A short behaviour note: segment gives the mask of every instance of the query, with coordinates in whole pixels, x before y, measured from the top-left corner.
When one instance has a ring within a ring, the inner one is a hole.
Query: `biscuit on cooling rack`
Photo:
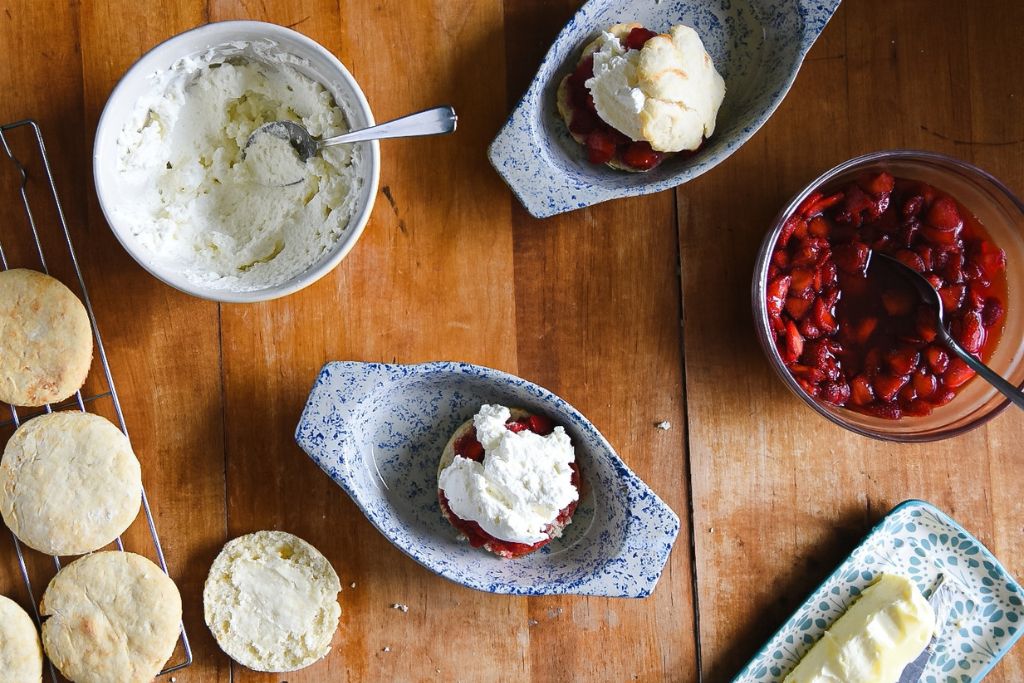
[[[0,596],[0,673],[5,683],[40,683],[42,678],[42,651],[36,627],[31,617],[17,604],[4,596]]]
[[[179,636],[182,613],[181,597],[173,581],[154,563],[142,556],[127,552],[106,551],[85,556],[64,567],[49,584],[40,603],[40,615],[49,618],[43,622],[42,639],[46,654],[65,678],[78,683],[142,683],[151,681],[173,653]]]
[[[341,589],[339,578],[327,559],[314,547],[296,536],[280,531],[259,531],[235,539],[227,543],[212,565],[204,589],[205,620],[222,650],[237,662],[255,671],[274,672],[294,671],[312,664],[328,654],[341,611],[336,598]]]
[[[134,520],[140,510],[142,487],[140,465],[126,436],[115,425],[100,416],[76,411],[63,411],[37,417],[22,424],[7,443],[0,465],[0,516],[15,535],[29,547],[51,555],[79,555],[99,549],[115,540]]]
[[[57,280],[45,274],[25,269],[0,270],[0,401],[14,405],[32,407],[59,402],[72,396],[84,383],[91,365],[93,342],[90,320],[83,304],[70,290]]]

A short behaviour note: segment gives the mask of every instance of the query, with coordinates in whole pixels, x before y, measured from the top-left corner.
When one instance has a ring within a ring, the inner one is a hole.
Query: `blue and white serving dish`
[[[923,593],[932,587],[941,573],[954,596],[936,648],[920,680],[924,683],[973,683],[981,680],[1024,633],[1024,594],[1021,587],[979,541],[943,512],[925,502],[910,499],[893,509],[824,583],[800,607],[733,681],[733,683],[770,683],[780,681],[880,572],[899,573],[914,581]]]
[[[394,365],[354,362],[333,362],[321,369],[295,434],[299,445],[346,491],[378,530],[414,560],[449,580],[486,592],[529,595],[574,594],[642,598],[654,589],[679,530],[679,518],[622,461],[597,429],[573,407],[542,387],[504,372],[464,363],[438,362],[415,365]],[[582,475],[581,501],[562,537],[527,556],[507,561],[458,540],[456,531],[442,517],[437,498],[437,469],[442,451],[452,432],[486,403],[518,407],[547,416],[566,429],[573,442]]]
[[[528,89],[489,148],[489,159],[531,215],[541,218],[614,199],[657,192],[685,183],[718,165],[745,143],[770,117],[790,89],[805,56],[833,14],[840,0],[589,0],[559,33]],[[585,149],[571,138],[557,111],[556,98],[559,81],[574,69],[585,43],[613,24],[635,22],[662,33],[678,23],[691,26],[698,32],[726,83],[726,95],[718,115],[715,132],[693,156],[676,155],[647,173],[630,173],[587,162]]]

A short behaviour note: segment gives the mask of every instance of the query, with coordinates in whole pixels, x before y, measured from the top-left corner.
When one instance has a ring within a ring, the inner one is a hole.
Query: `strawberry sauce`
[[[443,511],[454,527],[466,536],[471,546],[477,548],[487,545],[492,552],[506,558],[519,557],[533,552],[552,541],[551,537],[532,545],[501,540],[490,535],[476,522],[459,518],[451,510],[447,499],[443,491],[438,489],[438,499]],[[506,426],[510,431],[517,432],[528,430],[543,436],[550,434],[554,428],[553,422],[545,416],[537,415],[528,415],[521,418],[507,421]],[[454,445],[455,454],[481,463],[484,458],[484,448],[477,439],[475,428],[471,428],[468,432],[458,439]],[[560,511],[554,522],[544,531],[549,534],[556,528],[561,528],[568,524],[578,505],[578,498]],[[579,492],[580,488],[580,470],[574,461],[570,466],[572,473],[571,483]]]
[[[872,250],[885,252],[924,275],[937,288],[945,309],[945,319],[954,338],[978,359],[987,360],[998,342],[1006,312],[1005,253],[994,244],[978,220],[954,198],[923,182],[893,178],[889,173],[863,177],[843,187],[811,194],[784,224],[769,267],[766,307],[779,353],[796,382],[811,396],[821,401],[887,419],[929,415],[935,407],[948,404],[975,373],[938,341],[932,315],[910,284],[883,263],[867,268]]]

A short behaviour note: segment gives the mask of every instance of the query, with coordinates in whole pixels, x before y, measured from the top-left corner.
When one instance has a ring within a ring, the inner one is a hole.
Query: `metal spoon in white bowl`
[[[315,139],[302,125],[289,121],[276,121],[265,124],[256,129],[247,140],[243,152],[249,148],[259,135],[270,135],[289,142],[298,155],[300,161],[304,163],[311,157],[320,153],[323,148],[343,144],[382,139],[446,134],[456,131],[457,116],[452,106],[442,106],[426,110],[370,127],[364,128],[326,139]]]
[[[1024,392],[969,353],[955,340],[946,327],[944,320],[944,309],[942,300],[935,288],[919,273],[897,259],[881,252],[873,251],[872,264],[879,263],[874,259],[881,259],[885,266],[890,266],[913,285],[924,302],[935,315],[938,338],[958,357],[980,376],[1020,408],[1024,409]]]

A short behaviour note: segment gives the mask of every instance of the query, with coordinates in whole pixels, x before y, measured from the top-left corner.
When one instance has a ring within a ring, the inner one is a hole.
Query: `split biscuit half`
[[[288,672],[307,667],[322,658],[329,652],[341,611],[336,597],[341,589],[340,580],[327,559],[314,547],[296,536],[280,531],[259,531],[228,541],[212,565],[203,591],[205,620],[222,650],[237,662],[253,670],[267,672]]]

